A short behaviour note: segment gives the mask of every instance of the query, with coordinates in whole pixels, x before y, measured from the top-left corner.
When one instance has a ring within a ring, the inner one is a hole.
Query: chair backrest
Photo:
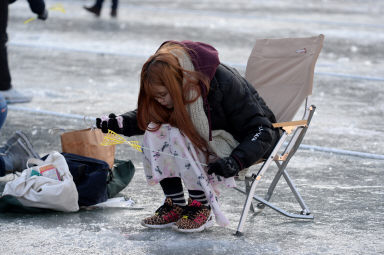
[[[323,44],[324,37],[321,33],[319,36],[302,38],[264,39],[257,39],[248,61],[245,76],[248,81],[253,85],[275,115],[278,122],[291,121],[307,97],[312,94],[314,70],[315,65]]]

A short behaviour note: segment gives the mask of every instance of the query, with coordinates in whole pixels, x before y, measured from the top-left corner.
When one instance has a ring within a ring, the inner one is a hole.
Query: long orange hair
[[[174,50],[181,50],[185,51],[183,47],[175,43],[168,42],[161,47],[155,54],[150,57],[142,67],[140,85],[140,90],[138,100],[138,112],[137,117],[139,129],[153,131],[157,131],[162,124],[168,123],[172,126],[176,127],[185,135],[190,139],[193,144],[208,155],[208,146],[207,141],[202,138],[196,130],[186,109],[186,105],[197,100],[201,94],[200,83],[205,85],[208,92],[209,86],[209,78],[199,72],[189,71],[182,68],[179,64],[178,59],[169,51]],[[174,104],[173,109],[169,109],[163,106],[154,99],[152,87],[160,85],[167,88]],[[191,99],[187,100],[189,94],[192,90],[196,91],[196,97]],[[147,127],[151,121],[155,124],[154,128]]]

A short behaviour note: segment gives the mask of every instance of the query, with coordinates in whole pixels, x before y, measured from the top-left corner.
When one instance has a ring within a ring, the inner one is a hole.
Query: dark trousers
[[[7,31],[6,33],[7,28],[8,16],[8,0],[0,0],[0,90],[7,90],[11,88],[11,78],[8,65],[7,49],[6,44],[8,40]]]
[[[5,166],[4,160],[3,159],[1,155],[0,157],[0,177],[2,177],[6,175]]]
[[[112,0],[112,4],[111,9],[113,10],[117,10],[118,6],[118,0]],[[101,9],[103,4],[104,0],[96,0],[95,6],[100,9]]]
[[[32,12],[38,15],[40,15],[44,13],[45,9],[45,4],[44,0],[28,0],[29,5]]]

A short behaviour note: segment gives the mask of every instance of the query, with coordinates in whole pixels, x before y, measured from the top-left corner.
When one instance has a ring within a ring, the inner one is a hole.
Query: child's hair
[[[209,87],[209,79],[201,73],[192,71],[187,71],[180,66],[178,60],[170,51],[173,50],[181,50],[186,52],[182,46],[175,43],[166,43],[153,55],[149,58],[143,66],[141,71],[140,90],[138,100],[138,112],[137,116],[139,129],[153,131],[157,131],[163,123],[168,123],[172,126],[176,127],[191,140],[193,144],[208,155],[208,146],[206,141],[197,132],[187,111],[185,105],[194,102],[201,94],[201,89],[199,83],[205,85],[208,92]],[[159,85],[167,88],[174,104],[173,109],[169,109],[163,106],[154,99],[153,90],[153,86],[159,86]],[[193,90],[196,97],[191,99],[187,100],[189,93]],[[151,121],[157,125],[151,130],[148,126]]]

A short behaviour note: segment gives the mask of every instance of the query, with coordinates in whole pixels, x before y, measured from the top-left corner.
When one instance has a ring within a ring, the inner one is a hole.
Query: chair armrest
[[[286,122],[274,123],[271,125],[275,128],[281,128],[287,132],[289,135],[295,128],[300,127],[306,127],[307,125],[307,120],[300,120],[296,121],[292,121]]]

